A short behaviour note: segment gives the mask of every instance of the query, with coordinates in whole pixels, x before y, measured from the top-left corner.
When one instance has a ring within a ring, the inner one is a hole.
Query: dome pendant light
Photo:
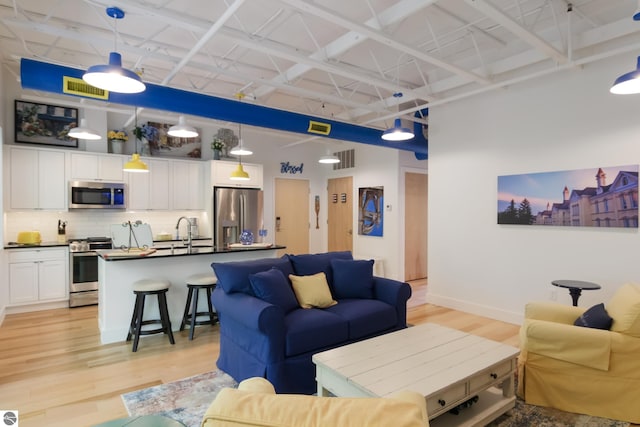
[[[408,128],[402,127],[401,118],[396,118],[393,127],[388,129],[383,133],[382,138],[383,140],[395,142],[408,140],[414,138],[414,133]]]
[[[635,94],[640,93],[640,55],[637,59],[636,69],[617,78],[610,89],[610,93],[615,94],[620,94],[624,95],[629,94]],[[633,16],[633,21],[640,21],[640,0],[639,0],[637,9]]]
[[[127,172],[138,173],[148,173],[149,171],[147,164],[140,159],[140,155],[137,151],[137,140],[139,139],[135,137],[135,151],[132,155],[131,160],[126,163],[123,168],[123,171]],[[135,122],[134,129],[137,128],[137,106],[135,109]]]
[[[140,77],[133,71],[123,68],[121,56],[116,50],[117,34],[116,26],[118,19],[122,19],[125,15],[124,11],[116,7],[109,7],[105,10],[108,16],[114,18],[114,32],[114,51],[109,53],[109,64],[102,64],[89,67],[82,77],[85,82],[95,87],[105,90],[120,93],[138,93],[143,92],[146,88]]]
[[[87,140],[99,140],[103,137],[96,131],[88,127],[85,117],[80,120],[80,126],[73,128],[69,130],[68,135],[70,137]]]
[[[254,153],[249,149],[244,147],[241,131],[241,123],[238,123],[239,130],[238,139],[238,144],[229,151],[230,154],[240,156],[247,155],[251,155]],[[236,94],[236,96],[240,102],[245,96],[242,92]]]
[[[240,160],[235,170],[233,170],[229,178],[230,180],[245,181],[250,180],[250,177],[248,173],[243,168],[241,160]]]
[[[168,131],[168,135],[175,137],[189,138],[193,138],[198,136],[197,130],[193,127],[186,124],[185,117],[181,115],[179,118],[179,123],[170,127]]]
[[[327,150],[327,154],[322,156],[318,161],[319,163],[324,164],[335,164],[340,162],[340,159],[336,156],[332,154],[331,154],[330,150]]]

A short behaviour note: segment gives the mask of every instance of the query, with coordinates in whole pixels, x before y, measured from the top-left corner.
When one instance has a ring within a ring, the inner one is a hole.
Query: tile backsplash
[[[111,224],[117,224],[129,221],[133,222],[139,220],[150,225],[154,236],[165,232],[174,235],[177,219],[182,216],[198,218],[199,234],[203,237],[211,237],[211,228],[208,217],[205,211],[177,211],[165,212],[157,211],[133,212],[118,212],[99,210],[88,210],[82,211],[56,212],[52,211],[39,211],[5,212],[5,241],[15,241],[19,231],[36,230],[40,232],[43,241],[55,241],[57,237],[57,226],[58,220],[67,221],[66,232],[67,239],[109,236]],[[182,221],[180,225],[180,236],[186,236],[186,222]]]

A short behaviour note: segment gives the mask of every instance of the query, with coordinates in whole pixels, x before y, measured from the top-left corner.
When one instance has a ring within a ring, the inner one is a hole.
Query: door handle
[[[350,235],[353,235],[353,231],[354,230],[350,229],[346,232]]]

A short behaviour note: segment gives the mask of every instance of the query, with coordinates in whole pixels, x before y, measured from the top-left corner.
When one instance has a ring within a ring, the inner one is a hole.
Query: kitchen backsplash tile
[[[110,236],[110,225],[137,220],[150,224],[154,236],[163,232],[175,235],[176,222],[180,216],[193,217],[198,218],[199,230],[202,236],[211,237],[205,211],[140,212],[136,213],[124,212],[107,212],[99,210],[63,212],[37,211],[7,212],[5,226],[5,240],[14,242],[19,231],[39,230],[43,241],[55,241],[57,237],[57,226],[58,220],[67,221],[66,232],[67,239],[82,238],[92,236]],[[186,224],[183,220],[180,227],[180,236],[186,236]]]

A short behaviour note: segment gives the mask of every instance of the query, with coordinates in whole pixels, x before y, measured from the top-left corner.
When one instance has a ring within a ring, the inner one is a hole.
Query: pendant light
[[[240,156],[247,155],[251,155],[254,153],[249,149],[244,146],[241,131],[241,123],[238,123],[239,130],[238,139],[238,144],[229,151],[230,154]],[[235,95],[240,101],[245,95],[241,92]]]
[[[414,138],[414,133],[408,128],[402,127],[401,118],[396,118],[394,122],[394,126],[384,131],[382,135],[382,139],[387,141],[391,141],[395,142],[408,140]]]
[[[636,69],[619,77],[615,80],[613,85],[610,89],[610,93],[615,94],[620,94],[624,95],[629,94],[635,94],[640,93],[640,55],[637,59]],[[633,16],[633,20],[640,21],[640,0],[639,0],[637,9]]]
[[[327,154],[320,157],[318,161],[319,163],[324,164],[335,164],[340,162],[340,159],[336,156],[332,154],[331,154],[330,150],[327,150]]]
[[[140,159],[140,155],[137,151],[137,142],[138,138],[134,135],[135,140],[134,142],[135,146],[134,147],[135,151],[132,155],[131,160],[126,163],[123,168],[123,171],[127,172],[138,173],[148,173],[149,171],[148,166]],[[138,128],[137,127],[137,106],[134,111],[135,118],[135,122],[134,129]]]
[[[238,165],[235,170],[233,170],[229,178],[231,180],[246,181],[250,179],[250,178],[249,174],[245,171],[242,165],[241,157],[239,157],[239,161]]]
[[[80,119],[80,126],[73,128],[69,130],[68,135],[70,137],[87,140],[99,140],[103,137],[96,131],[92,129],[87,126],[87,122],[85,118]]]
[[[189,138],[193,138],[198,136],[198,132],[194,127],[187,125],[185,118],[183,115],[179,116],[179,120],[178,124],[170,127],[168,131],[168,135],[175,137]]]
[[[109,91],[120,93],[139,93],[144,91],[146,87],[138,74],[122,67],[122,62],[121,55],[116,51],[117,37],[117,20],[122,19],[125,15],[124,11],[117,7],[109,7],[105,10],[108,16],[114,18],[114,51],[110,52],[108,64],[102,64],[89,67],[82,77],[85,82],[95,87]]]

